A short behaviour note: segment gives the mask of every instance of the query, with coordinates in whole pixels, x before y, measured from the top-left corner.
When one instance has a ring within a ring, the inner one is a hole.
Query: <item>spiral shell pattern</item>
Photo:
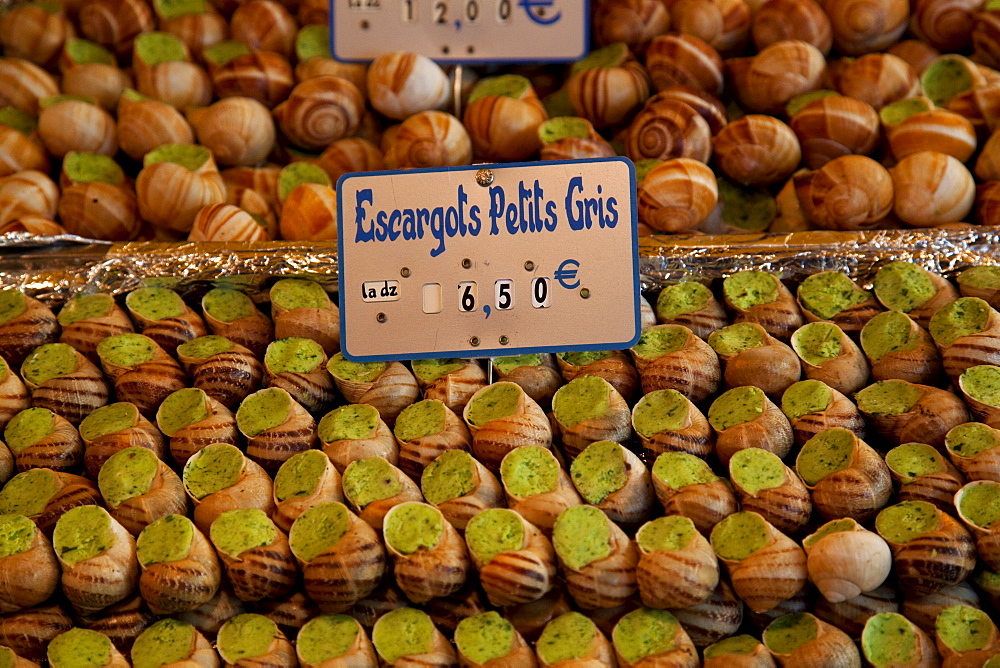
[[[191,456],[213,443],[226,443],[237,446],[240,441],[238,431],[233,413],[209,394],[207,403],[208,415],[205,419],[189,424],[169,436],[169,449],[172,457],[177,464],[183,467]]]
[[[187,509],[187,500],[182,482],[179,476],[161,460],[147,493],[132,497],[113,507],[108,503],[109,514],[133,535],[137,536],[147,525],[168,514],[186,515]]]
[[[921,385],[917,385],[925,392],[908,413],[887,416],[863,413],[876,431],[894,445],[912,442],[926,443],[939,449],[943,448],[945,434],[957,425],[969,421],[969,412],[961,399],[947,390]]]
[[[729,573],[733,589],[752,611],[759,613],[766,612],[798,594],[806,584],[807,578],[806,555],[800,546],[768,523],[771,536],[770,543],[745,558],[737,561],[719,558]]]
[[[653,85],[657,91],[676,85],[691,86],[715,95],[721,94],[723,86],[722,59],[713,47],[695,35],[679,33],[657,35],[650,43],[646,51],[645,58],[646,67]]]
[[[707,540],[697,533],[684,550],[660,550],[648,552],[641,549],[637,569],[637,584],[642,603],[647,607],[659,609],[668,608],[685,608],[705,602],[719,586],[719,568],[715,554]]]
[[[734,452],[750,447],[759,447],[774,454],[783,459],[791,449],[794,440],[790,423],[781,410],[769,400],[765,398],[765,406],[763,414],[751,421],[735,425],[717,433],[716,444],[716,452],[723,464],[727,466]]]
[[[229,487],[210,494],[199,500],[193,499],[194,503],[193,520],[198,529],[207,534],[213,521],[224,512],[231,510],[253,508],[259,509],[270,517],[274,510],[272,479],[256,463],[249,459],[245,459],[239,478],[236,483]]]
[[[323,408],[331,404],[335,398],[334,382],[325,369],[326,361],[325,357],[313,372],[305,373],[283,372],[276,375],[268,371],[267,387],[275,387],[283,389],[289,393],[293,399],[311,413],[320,413]]]
[[[515,497],[507,491],[506,495],[508,507],[519,514],[526,522],[540,529],[545,535],[550,536],[557,518],[563,511],[572,506],[584,503],[564,468],[559,468],[557,473],[558,477],[555,489],[551,491],[524,497]]]
[[[186,377],[180,366],[161,349],[162,356],[149,362],[141,363],[114,378],[115,393],[120,401],[125,401],[135,404],[141,414],[150,419],[154,418],[159,405],[169,394],[186,387]]]
[[[672,609],[671,611],[687,632],[697,647],[705,647],[733,634],[741,626],[743,619],[743,603],[738,599],[731,586],[724,580],[720,580],[718,587],[705,601],[685,608]]]
[[[626,155],[634,161],[651,158],[666,160],[673,158],[689,158],[705,164],[711,156],[711,132],[707,121],[691,107],[675,99],[655,97],[651,98],[633,120],[629,127],[626,146]]]
[[[801,161],[801,151],[797,137],[790,127],[774,117],[752,114],[730,123],[717,134],[713,148],[715,158],[720,169],[731,179],[745,185],[770,185],[788,178]]]
[[[813,503],[808,490],[795,472],[786,465],[784,482],[778,486],[760,490],[754,494],[748,493],[735,483],[734,488],[742,510],[756,512],[777,529],[786,534],[795,534],[809,523],[813,508]]]
[[[393,573],[397,584],[411,602],[424,603],[436,598],[448,597],[460,590],[465,583],[468,573],[473,567],[462,538],[450,523],[442,522],[442,535],[437,545],[429,549],[421,549],[409,554],[400,553],[389,548],[394,557]]]
[[[316,431],[316,422],[306,410],[293,399],[290,399],[291,407],[287,418],[283,424],[247,438],[246,455],[262,467],[269,474],[273,475],[283,463],[296,454],[313,448],[318,442]]]
[[[258,222],[251,214],[235,206],[228,204],[212,204],[200,209],[194,218],[188,240],[193,241],[266,241],[270,239],[265,227]]]
[[[447,74],[432,60],[417,54],[402,52],[393,52],[380,55],[369,64],[367,75],[367,94],[372,105],[379,113],[396,120],[403,120],[420,112],[442,108],[451,96]]]
[[[246,396],[260,388],[263,380],[264,370],[262,363],[248,350],[235,349],[214,355],[197,365],[191,373],[193,387],[201,389],[212,398],[229,409],[235,408]]]
[[[403,122],[385,154],[386,167],[393,169],[458,166],[470,164],[472,157],[472,140],[459,119],[447,113],[438,111],[425,111],[410,117]]]
[[[237,598],[243,601],[256,601],[266,598],[278,598],[290,592],[297,582],[298,575],[286,535],[278,529],[276,539],[269,545],[251,548],[243,552],[236,558],[220,551],[219,556],[225,569],[227,577]]]
[[[739,505],[728,482],[721,479],[711,482],[688,485],[678,489],[669,486],[653,475],[652,480],[657,498],[664,509],[666,515],[679,515],[691,519],[698,531],[707,535],[718,522],[739,510]]]
[[[288,61],[278,54],[264,51],[258,51],[238,56],[212,71],[212,83],[215,94],[221,98],[238,96],[255,98],[270,109],[287,99],[295,83],[292,68]]]
[[[27,550],[5,557],[0,563],[0,613],[7,614],[42,604],[54,594],[58,587],[60,568],[50,540],[40,531],[35,531],[30,545]]]
[[[391,431],[381,418],[372,435],[368,438],[339,440],[326,443],[321,442],[321,448],[341,475],[349,464],[360,459],[371,457],[381,457],[394,466],[398,464],[398,445]]]
[[[96,556],[83,560],[71,566],[61,561],[62,570],[61,585],[63,593],[76,610],[84,614],[96,612],[121,601],[136,589],[139,578],[139,568],[135,556],[135,539],[113,517],[110,521],[110,530],[114,535],[115,543],[109,548]]]
[[[51,379],[36,387],[31,389],[33,407],[46,408],[75,424],[79,424],[90,413],[107,403],[109,395],[109,389],[100,370],[78,352],[78,366],[74,372]]]
[[[519,605],[538,600],[555,586],[556,570],[556,555],[550,542],[539,529],[524,520],[525,540],[521,549],[496,555],[487,564],[478,564],[480,581],[492,605],[501,606]]]
[[[350,528],[337,544],[308,562],[300,563],[306,592],[326,614],[338,614],[346,611],[373,592],[381,580],[386,567],[386,554],[381,541],[370,525],[350,514]]]
[[[649,95],[650,83],[648,75],[642,65],[634,60],[629,60],[617,67],[597,68],[584,70],[571,77],[567,84],[567,90],[575,115],[584,117],[592,123],[595,128],[604,128],[624,121],[637,107],[645,102]]]
[[[905,223],[918,227],[925,227],[960,221],[970,212],[975,198],[975,184],[972,176],[962,163],[952,156],[932,151],[922,151],[908,155],[890,170],[896,194],[894,212]]]
[[[736,95],[746,109],[752,112],[778,114],[783,112],[788,102],[798,95],[820,88],[826,75],[826,61],[821,51],[807,42],[795,40],[783,40],[766,47],[750,60],[734,59],[728,62]]]
[[[920,83],[911,66],[899,57],[886,53],[870,53],[844,65],[836,81],[836,87],[844,95],[865,102],[877,110],[893,102],[912,97],[920,92]]]
[[[58,603],[47,606],[39,606],[32,609],[6,615],[0,622],[0,641],[13,649],[20,656],[39,662],[47,661],[46,649],[49,642],[56,636],[74,627],[74,621]]]
[[[710,215],[718,202],[718,188],[714,174],[710,168],[694,159],[681,157],[667,160],[652,169],[637,187],[638,209],[641,220],[657,232],[680,233],[694,229]],[[645,135],[655,134],[652,130],[646,129]]]
[[[185,557],[176,561],[160,562],[143,567],[139,582],[140,592],[152,611],[158,614],[171,614],[191,611],[208,602],[214,597],[221,583],[221,567],[212,545],[200,531],[194,528],[191,548]]]
[[[5,361],[13,368],[20,367],[27,355],[38,346],[56,341],[60,328],[55,316],[49,308],[34,298],[25,295],[26,311],[0,325],[0,353]]]
[[[704,415],[689,399],[689,403],[687,412],[686,423],[681,429],[664,431],[648,436],[638,434],[648,460],[653,461],[658,455],[668,452],[685,452],[699,457],[705,458],[715,450],[715,437],[710,425]]]
[[[589,610],[614,607],[624,604],[637,590],[636,569],[639,557],[638,548],[617,525],[609,521],[611,554],[607,557],[590,563],[579,570],[570,569],[565,563],[561,564],[568,593],[580,607]]]
[[[898,41],[907,27],[910,16],[910,0],[830,0],[823,5],[830,20],[834,44],[839,51],[849,56],[856,56],[884,49]]]
[[[365,103],[362,93],[350,82],[339,77],[321,76],[302,81],[292,90],[288,99],[274,109],[274,116],[283,133],[295,144],[303,149],[315,151],[325,149],[330,143],[353,134],[359,126]]]
[[[117,130],[120,149],[136,160],[141,160],[146,153],[165,144],[195,144],[195,135],[190,125],[180,112],[171,105],[155,100],[131,100],[124,96],[119,100],[117,112]]]
[[[35,170],[48,173],[50,169],[50,163],[46,152],[37,137],[27,137],[12,128],[6,127],[0,127],[0,178],[25,170]]]
[[[36,117],[39,110],[39,99],[59,95],[59,88],[54,78],[42,68],[22,58],[8,57],[0,59],[0,105],[12,107]]]
[[[974,539],[961,524],[949,515],[938,510],[941,523],[937,529],[923,534],[901,545],[888,541],[893,554],[893,569],[896,574],[901,589],[916,594],[932,594],[946,587],[960,584],[971,574],[976,562],[976,549]]]
[[[107,337],[134,331],[132,323],[124,311],[116,304],[107,315],[78,320],[62,327],[59,337],[59,342],[68,344],[85,355],[95,364],[101,363],[96,352],[98,342]]]
[[[180,165],[168,162],[158,162],[142,169],[136,180],[136,191],[141,217],[155,226],[178,232],[189,232],[199,209],[205,206],[225,202],[226,190],[221,178],[214,167],[202,173],[194,173]]]

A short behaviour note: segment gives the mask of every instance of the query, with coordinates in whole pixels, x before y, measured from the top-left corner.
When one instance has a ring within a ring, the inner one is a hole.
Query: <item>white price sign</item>
[[[625,349],[639,338],[639,280],[634,165],[624,157],[593,160],[521,163],[441,169],[346,174],[338,183],[338,247],[340,272],[341,344],[346,358],[359,361],[453,357],[484,357],[573,350]]]
[[[347,61],[368,61],[383,53],[397,50],[419,53],[441,62],[464,63],[559,61],[576,61],[587,53],[589,0],[331,0],[331,52],[336,59]]]

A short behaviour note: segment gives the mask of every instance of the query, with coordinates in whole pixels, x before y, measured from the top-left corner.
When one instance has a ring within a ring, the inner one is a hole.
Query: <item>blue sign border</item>
[[[535,58],[517,58],[471,59],[452,58],[442,59],[436,57],[426,56],[437,62],[449,65],[467,65],[471,66],[497,64],[531,64],[572,63],[584,58],[590,51],[591,23],[591,0],[576,0],[583,2],[584,19],[583,34],[583,49],[581,53],[575,56],[560,58],[550,58],[542,60]],[[335,44],[335,31],[333,25],[336,15],[335,6],[338,0],[329,0],[329,47],[332,57],[339,62],[358,64],[365,64],[370,63],[372,59],[350,59],[338,57]]]
[[[457,167],[392,170],[346,173],[339,178],[336,187],[338,207],[337,217],[338,237],[337,241],[338,263],[338,302],[340,310],[340,329],[341,351],[347,360],[359,362],[400,361],[419,359],[454,358],[470,358],[502,357],[538,353],[611,350],[622,350],[633,347],[639,340],[641,333],[641,325],[638,238],[638,224],[635,164],[626,157],[616,157],[579,160],[541,161],[510,163],[478,164]],[[628,341],[599,344],[541,347],[512,347],[402,354],[386,356],[353,356],[347,349],[345,298],[344,286],[350,283],[345,273],[343,260],[344,238],[344,183],[351,178],[419,173],[442,173],[476,171],[483,169],[503,170],[512,168],[557,165],[594,164],[616,162],[625,164],[629,172],[632,245],[634,310],[635,314],[635,336]]]

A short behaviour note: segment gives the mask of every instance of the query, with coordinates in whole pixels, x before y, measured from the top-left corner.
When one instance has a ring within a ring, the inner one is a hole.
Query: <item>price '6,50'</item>
[[[514,281],[509,279],[500,279],[494,282],[494,291],[493,308],[500,311],[506,311],[513,310],[517,304],[517,295]],[[531,306],[536,309],[547,308],[551,307],[550,294],[550,279],[546,277],[537,277],[532,279],[529,287]],[[472,281],[458,283],[458,310],[464,312],[473,312],[480,308],[477,282]]]

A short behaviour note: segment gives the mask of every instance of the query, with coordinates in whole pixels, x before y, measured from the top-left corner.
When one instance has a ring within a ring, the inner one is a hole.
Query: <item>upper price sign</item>
[[[637,229],[634,165],[624,157],[582,161],[540,162],[425,170],[347,174],[337,182],[342,353],[350,360],[361,361],[455,357],[492,357],[558,351],[624,349],[634,345],[640,334]]]
[[[369,61],[385,52],[406,51],[421,54],[440,62],[455,63],[546,62],[579,60],[587,53],[589,0],[331,0],[331,52],[336,59],[346,61]]]

